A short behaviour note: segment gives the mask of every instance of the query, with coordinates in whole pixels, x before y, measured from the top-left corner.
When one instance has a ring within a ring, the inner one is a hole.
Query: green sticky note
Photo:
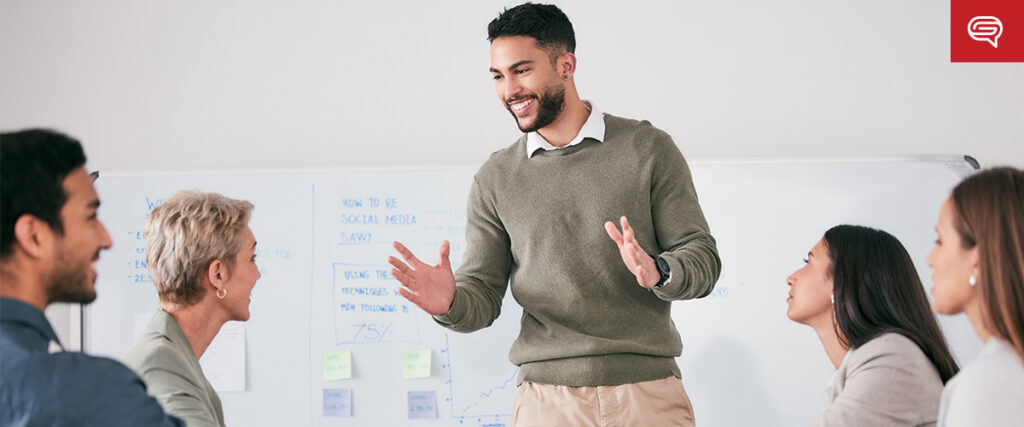
[[[327,352],[323,353],[323,373],[325,381],[334,381],[348,379],[352,377],[351,362],[351,351],[341,351],[337,352]]]
[[[432,351],[428,349],[426,350],[407,350],[403,352],[403,378],[429,378],[431,375],[431,357]]]

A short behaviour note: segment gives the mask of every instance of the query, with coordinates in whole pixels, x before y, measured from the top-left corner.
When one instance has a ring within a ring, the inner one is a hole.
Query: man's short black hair
[[[0,133],[0,246],[0,259],[7,256],[13,251],[15,222],[23,215],[30,214],[47,223],[56,233],[63,234],[63,228],[60,212],[67,199],[63,186],[64,179],[73,170],[84,165],[86,158],[79,141],[56,131],[41,129],[30,129],[16,132]]]
[[[553,60],[565,52],[575,53],[575,37],[573,27],[567,16],[557,7],[553,5],[530,3],[528,2],[503,11],[500,15],[488,24],[488,40],[492,42],[499,37],[512,36],[528,36],[534,38],[540,48],[548,50]]]

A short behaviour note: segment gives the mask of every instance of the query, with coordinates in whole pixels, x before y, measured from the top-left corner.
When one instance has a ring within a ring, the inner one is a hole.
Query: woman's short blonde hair
[[[193,305],[202,299],[205,293],[202,278],[211,263],[218,259],[233,271],[235,258],[244,243],[244,233],[254,206],[248,201],[232,199],[219,194],[188,190],[177,193],[152,210],[145,226],[146,258],[150,275],[158,292],[161,301],[187,306]]]

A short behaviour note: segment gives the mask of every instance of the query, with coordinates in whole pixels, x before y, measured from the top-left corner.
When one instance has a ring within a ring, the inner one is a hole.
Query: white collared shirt
[[[583,100],[584,105],[591,111],[586,121],[575,138],[563,147],[555,147],[546,140],[537,132],[527,132],[526,149],[527,158],[530,158],[539,149],[543,149],[548,151],[571,146],[579,144],[584,138],[591,138],[603,143],[605,131],[605,125],[603,115],[600,110],[595,107],[591,101]]]

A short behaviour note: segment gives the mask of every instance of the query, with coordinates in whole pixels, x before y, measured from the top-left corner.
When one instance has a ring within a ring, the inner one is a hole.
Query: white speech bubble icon
[[[1003,26],[1001,22],[997,17],[991,16],[976,16],[970,20],[967,30],[971,38],[978,41],[988,41],[993,47],[998,48],[998,39],[1001,35],[1003,30]]]

